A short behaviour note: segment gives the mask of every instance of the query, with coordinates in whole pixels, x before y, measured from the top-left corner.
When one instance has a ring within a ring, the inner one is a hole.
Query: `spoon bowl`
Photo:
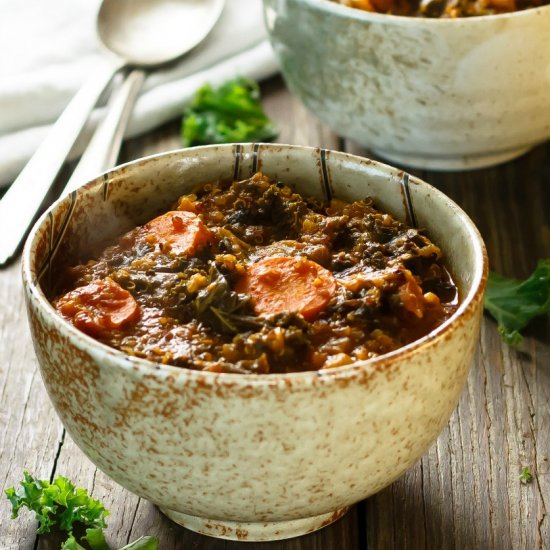
[[[147,67],[159,65],[173,60],[197,46],[211,30],[218,19],[225,4],[224,0],[155,0],[104,0],[99,10],[97,22],[97,32],[103,44],[111,51],[126,61],[129,65]]]

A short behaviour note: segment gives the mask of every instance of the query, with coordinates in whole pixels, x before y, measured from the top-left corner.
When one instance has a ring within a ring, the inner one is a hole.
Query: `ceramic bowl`
[[[204,534],[240,540],[270,540],[295,536],[318,529],[340,517],[348,507],[390,484],[423,455],[448,421],[464,385],[478,336],[487,268],[484,245],[473,223],[451,200],[428,184],[383,164],[347,154],[304,147],[270,144],[246,144],[192,148],[146,158],[114,169],[53,205],[32,230],[24,251],[24,285],[33,340],[45,386],[57,412],[71,437],[95,465],[128,490],[158,505],[167,516],[184,526]],[[441,245],[460,291],[462,303],[453,317],[423,339],[382,357],[326,371],[264,375],[218,374],[160,365],[125,355],[88,337],[60,318],[47,300],[51,285],[64,265],[73,265],[84,250],[93,250],[136,225],[145,222],[200,182],[222,179],[245,179],[257,170],[294,185],[302,194],[322,199],[331,196],[349,200],[374,196],[379,206],[403,220],[426,229],[433,240]]]
[[[550,5],[502,15],[454,19],[430,19],[370,13],[325,0],[264,0],[265,17],[270,38],[289,88],[308,108],[338,134],[355,140],[380,156],[400,164],[423,168],[452,170],[489,166],[514,158],[550,137]]]

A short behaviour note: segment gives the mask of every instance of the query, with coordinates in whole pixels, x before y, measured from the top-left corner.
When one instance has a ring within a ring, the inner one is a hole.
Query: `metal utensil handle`
[[[113,167],[116,163],[125,131],[131,116],[132,110],[145,77],[144,71],[135,68],[129,73],[120,87],[113,95],[107,107],[107,112],[99,125],[66,186],[63,191],[62,197],[71,192],[92,178]]]
[[[0,201],[0,266],[4,265],[17,251],[51,186],[85,124],[91,111],[96,104],[101,94],[114,75],[123,65],[122,61],[111,62],[100,66],[78,91],[51,129],[44,140]]]

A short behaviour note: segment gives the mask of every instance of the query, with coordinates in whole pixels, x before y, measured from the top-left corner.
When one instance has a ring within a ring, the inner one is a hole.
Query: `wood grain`
[[[59,473],[67,476],[102,500],[111,511],[107,533],[110,543],[120,546],[144,534],[155,534],[161,538],[161,549],[210,550],[226,549],[307,550],[336,549],[340,550],[409,548],[414,549],[550,549],[550,528],[547,510],[550,500],[549,458],[550,454],[550,326],[542,322],[527,331],[523,346],[517,351],[502,344],[491,319],[485,319],[478,348],[468,382],[450,422],[421,461],[394,484],[359,505],[337,523],[305,537],[264,544],[227,542],[198,535],[173,524],[149,503],[127,492],[95,468],[64,432],[50,404],[40,378],[25,317],[18,262],[0,274],[0,491],[18,482],[24,467],[37,476],[51,479]],[[537,258],[550,257],[550,144],[543,145],[517,160],[495,168],[468,172],[441,173],[426,171],[411,171],[448,194],[473,218],[485,240],[493,268],[509,276],[525,277],[534,269]],[[290,96],[280,78],[263,84],[264,105],[281,130],[278,141],[338,149],[371,157],[368,151],[335,135]],[[17,521],[11,521],[8,500],[0,498],[0,550],[58,549],[61,540],[58,536],[36,537],[34,519],[25,511]],[[174,122],[126,144],[120,157],[124,161],[179,147],[179,121]],[[535,477],[527,486],[519,481],[520,470],[528,465]]]

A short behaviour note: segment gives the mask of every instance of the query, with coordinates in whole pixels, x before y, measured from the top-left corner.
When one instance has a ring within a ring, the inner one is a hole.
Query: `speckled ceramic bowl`
[[[31,329],[45,387],[67,431],[93,463],[124,487],[158,505],[173,520],[193,530],[214,536],[244,540],[267,540],[290,537],[316,530],[340,517],[349,506],[390,484],[423,455],[447,422],[457,402],[467,375],[478,336],[487,268],[484,246],[473,223],[452,201],[431,186],[391,167],[347,154],[310,148],[271,144],[199,147],[150,157],[114,169],[54,205],[34,227],[24,250],[24,283]],[[423,228],[446,251],[447,261],[461,292],[462,305],[450,320],[421,340],[380,358],[325,371],[256,376],[192,371],[136,359],[102,345],[60,318],[47,300],[48,289],[64,265],[74,263],[75,258],[158,214],[200,181],[248,177],[258,169],[273,178],[294,184],[302,194],[351,200],[373,196],[382,209]]]
[[[457,19],[429,19],[369,13],[324,0],[264,0],[265,17],[269,33],[285,79],[291,91],[314,113],[339,134],[353,139],[385,158],[401,164],[434,169],[465,169],[493,165],[514,158],[550,137],[550,5],[509,14]]]

